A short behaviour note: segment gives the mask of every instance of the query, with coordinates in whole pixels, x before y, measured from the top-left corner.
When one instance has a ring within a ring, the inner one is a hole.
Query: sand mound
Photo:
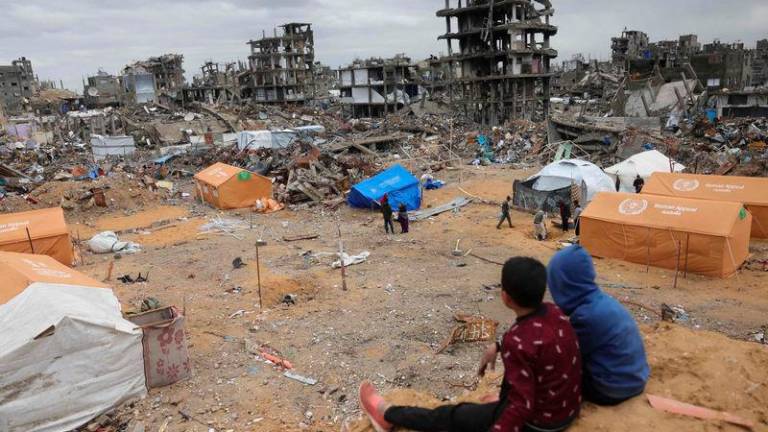
[[[768,431],[768,376],[766,368],[768,364],[768,347],[756,344],[733,340],[717,333],[692,331],[679,326],[662,324],[643,328],[652,374],[647,392],[714,409],[727,411],[756,422],[758,431]],[[585,403],[581,417],[570,430],[576,432],[614,431],[624,430],[666,432],[697,431],[736,431],[744,430],[732,425],[707,422],[700,420],[671,415],[654,410],[642,396],[614,408],[604,408]],[[386,395],[395,403],[432,407],[441,403],[432,396],[409,390],[396,390]],[[477,390],[456,398],[456,402],[475,401],[495,390],[490,378],[481,383]],[[360,420],[349,425],[348,432],[373,432],[368,420]]]

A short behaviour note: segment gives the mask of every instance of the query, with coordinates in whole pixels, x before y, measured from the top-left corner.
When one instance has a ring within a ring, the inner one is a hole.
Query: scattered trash
[[[351,256],[345,253],[342,254],[342,258],[344,263],[344,267],[363,263],[367,260],[371,252],[365,251],[357,255],[353,255]],[[331,268],[341,268],[342,264],[342,260],[337,260],[332,263]]]
[[[308,385],[314,386],[318,382],[316,379],[305,377],[301,375],[296,374],[289,371],[286,371],[284,374],[285,377],[295,380]]]
[[[412,221],[421,221],[449,211],[455,211],[469,204],[473,200],[463,197],[459,197],[448,203],[432,208],[409,213],[409,219]]]
[[[298,297],[294,294],[286,294],[281,301],[281,303],[288,305],[296,305]]]
[[[722,421],[746,428],[750,430],[754,429],[755,425],[753,422],[739,417],[727,412],[713,410],[706,408],[685,403],[678,401],[649,394],[646,394],[647,398],[651,406],[658,410],[674,414],[682,415],[707,420],[713,420]]]
[[[157,299],[153,297],[146,297],[142,302],[140,308],[141,312],[145,312],[160,309],[162,306],[161,302]]]
[[[293,369],[293,365],[289,361],[277,356],[268,353],[262,350],[259,355],[267,361],[279,367],[286,369]]]
[[[243,262],[241,257],[238,257],[234,259],[232,263],[233,269],[239,269],[247,265],[247,264]]]
[[[498,322],[481,316],[476,316],[461,314],[456,314],[453,319],[459,323],[454,327],[451,334],[435,353],[440,354],[451,345],[457,343],[466,343],[471,342],[486,341],[495,339]]]
[[[242,317],[246,312],[246,311],[241,309],[233,313],[229,316],[229,319],[237,318],[238,317]]]
[[[663,321],[679,323],[686,322],[690,319],[686,311],[680,306],[670,306],[663,303],[661,306],[661,315]]]
[[[147,273],[144,277],[140,272],[138,275],[135,279],[133,278],[129,275],[124,275],[117,278],[117,280],[118,280],[125,284],[143,283],[148,281],[149,272],[147,272]]]

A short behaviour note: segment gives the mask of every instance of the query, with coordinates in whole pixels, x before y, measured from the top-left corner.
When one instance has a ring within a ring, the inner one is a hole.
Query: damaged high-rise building
[[[639,58],[645,55],[649,47],[649,37],[645,32],[634,30],[627,30],[625,29],[619,37],[612,38],[611,51],[612,49],[612,63],[622,66],[626,68],[627,62],[632,59]]]
[[[0,104],[3,104],[7,113],[12,114],[17,114],[23,111],[25,105],[33,95],[36,89],[37,83],[32,67],[32,62],[23,56],[19,59],[12,61],[11,65],[6,65],[0,66]]]
[[[125,68],[125,72],[129,74],[132,70],[145,71],[153,76],[155,89],[158,94],[164,94],[171,97],[175,97],[177,92],[181,91],[185,83],[183,64],[183,55],[177,54],[167,54],[157,57],[151,57],[146,60],[133,63]]]
[[[273,36],[269,37],[265,35],[259,40],[252,40],[248,42],[251,48],[250,58],[250,78],[246,92],[247,96],[260,103],[278,103],[303,102],[313,99],[315,95],[314,68],[314,34],[311,23],[289,23],[281,26],[282,32],[275,30]]]
[[[101,108],[109,106],[119,106],[122,102],[123,92],[121,87],[119,78],[106,72],[99,70],[96,75],[87,77],[87,82],[83,82],[84,92],[84,101],[87,107],[92,108]]]
[[[356,118],[363,117],[382,117],[391,112],[395,112],[402,107],[410,104],[411,98],[419,94],[419,87],[415,80],[411,59],[402,54],[389,59],[373,58],[366,60],[356,60],[351,64],[338,70],[339,86],[343,110],[346,115]]]
[[[678,39],[649,42],[648,35],[642,32],[625,30],[620,37],[612,37],[613,64],[631,75],[657,75],[665,81],[679,80],[684,73],[688,78],[695,78],[710,90],[729,89],[742,89],[755,83],[754,74],[761,70],[753,62],[761,45],[758,41],[758,49],[753,51],[746,48],[743,43],[722,43],[717,40],[708,44],[701,44],[696,34],[681,35]]]
[[[212,61],[207,61],[200,67],[201,75],[194,77],[192,83],[184,88],[184,101],[193,101],[209,103],[232,103],[241,102],[241,84],[248,73],[247,69],[243,62],[230,62],[223,64],[216,63]]]
[[[765,39],[757,41],[752,66],[752,86],[758,87],[768,85],[768,39]]]
[[[551,37],[557,33],[557,27],[549,23],[554,11],[549,0],[458,0],[452,5],[452,0],[446,0],[444,9],[438,11],[436,16],[446,18],[446,33],[438,38],[447,40],[448,57],[443,60],[449,62],[450,75],[449,96],[452,104],[464,111],[466,115],[483,124],[499,124],[509,119],[541,119],[548,115],[551,77],[550,62],[558,53],[550,45]]]

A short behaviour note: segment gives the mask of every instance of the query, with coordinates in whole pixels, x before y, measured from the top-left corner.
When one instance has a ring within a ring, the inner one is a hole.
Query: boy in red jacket
[[[533,258],[515,257],[506,262],[502,271],[502,302],[516,313],[516,322],[505,334],[501,342],[488,347],[481,361],[478,375],[483,376],[488,367],[493,368],[500,352],[505,371],[498,402],[483,404],[464,404],[444,406],[434,409],[390,406],[368,381],[360,386],[360,404],[378,432],[389,431],[396,427],[425,432],[558,432],[567,429],[579,414],[581,400],[581,362],[577,339],[567,317],[554,304],[542,302],[546,287],[546,268]]]

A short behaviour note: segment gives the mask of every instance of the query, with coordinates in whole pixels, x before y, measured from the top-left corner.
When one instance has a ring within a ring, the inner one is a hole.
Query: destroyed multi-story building
[[[155,80],[154,75],[142,66],[134,65],[128,66],[124,69],[120,78],[123,93],[122,100],[128,104],[141,104],[154,103],[158,102]]]
[[[658,72],[665,81],[677,80],[681,78],[681,74],[695,75],[707,88],[716,90],[722,88],[741,89],[752,84],[753,66],[753,52],[745,48],[743,43],[724,44],[716,40],[712,43],[702,45],[695,34],[682,35],[676,40],[667,40],[648,43],[648,36],[642,32],[625,30],[620,38],[612,38],[613,59],[615,64],[623,67],[627,73],[645,75]]]
[[[689,60],[699,79],[708,89],[724,89],[739,90],[751,85],[752,79],[752,59],[753,53],[745,48],[743,43],[724,44],[716,39],[713,43],[704,45],[701,52],[692,56]]]
[[[314,34],[311,23],[289,23],[281,26],[281,34],[275,29],[273,36],[267,37],[264,33],[261,39],[248,41],[251,48],[250,60],[250,79],[245,94],[256,101],[263,103],[277,103],[304,102],[315,98],[314,49]]]
[[[181,91],[185,84],[183,64],[183,55],[177,54],[165,54],[157,57],[151,57],[146,60],[136,62],[126,67],[126,69],[141,70],[152,74],[155,88],[158,95],[164,94],[172,98],[176,96],[177,92]]]
[[[551,37],[557,33],[557,27],[549,23],[554,11],[549,0],[494,1],[490,0],[456,0],[453,8],[450,0],[445,0],[445,7],[437,12],[437,16],[446,19],[446,33],[438,38],[447,40],[448,56],[443,60],[449,63],[450,74],[449,99],[454,106],[479,123],[488,124],[500,124],[509,119],[534,119],[547,117],[548,113],[551,80],[550,61],[558,55],[550,44]],[[458,42],[458,51],[454,50],[453,40]],[[537,8],[537,3],[544,7]]]
[[[248,73],[245,65],[241,62],[229,62],[221,65],[212,61],[206,61],[201,68],[201,75],[193,78],[193,82],[189,85],[185,87],[183,93],[185,101],[193,101],[209,103],[232,103],[241,101],[242,94],[241,83],[241,76]]]
[[[768,85],[768,39],[765,39],[757,41],[752,64],[752,86],[759,87]]]
[[[339,89],[341,93],[341,101],[343,109],[346,115],[356,118],[363,117],[382,117],[410,103],[411,98],[418,95],[419,87],[415,80],[411,59],[403,54],[400,54],[390,59],[373,58],[365,60],[356,60],[351,64],[338,70]]]
[[[612,63],[619,65],[626,66],[629,60],[640,58],[648,51],[649,45],[649,37],[645,32],[634,30],[627,30],[625,29],[619,37],[612,38],[612,43],[611,47],[612,53]]]
[[[701,50],[701,45],[698,41],[698,36],[694,34],[688,34],[679,36],[677,49],[680,56],[684,58],[688,58],[700,52]]]
[[[33,95],[36,89],[36,78],[34,74],[31,61],[24,57],[19,58],[19,59],[12,61],[11,65],[4,65],[0,66],[0,102],[5,106],[5,111],[9,114],[17,114],[23,111],[25,105]]]
[[[106,72],[99,70],[96,75],[89,76],[84,84],[84,103],[90,108],[100,108],[110,106],[118,106],[121,104],[123,92],[120,83],[119,78]]]

